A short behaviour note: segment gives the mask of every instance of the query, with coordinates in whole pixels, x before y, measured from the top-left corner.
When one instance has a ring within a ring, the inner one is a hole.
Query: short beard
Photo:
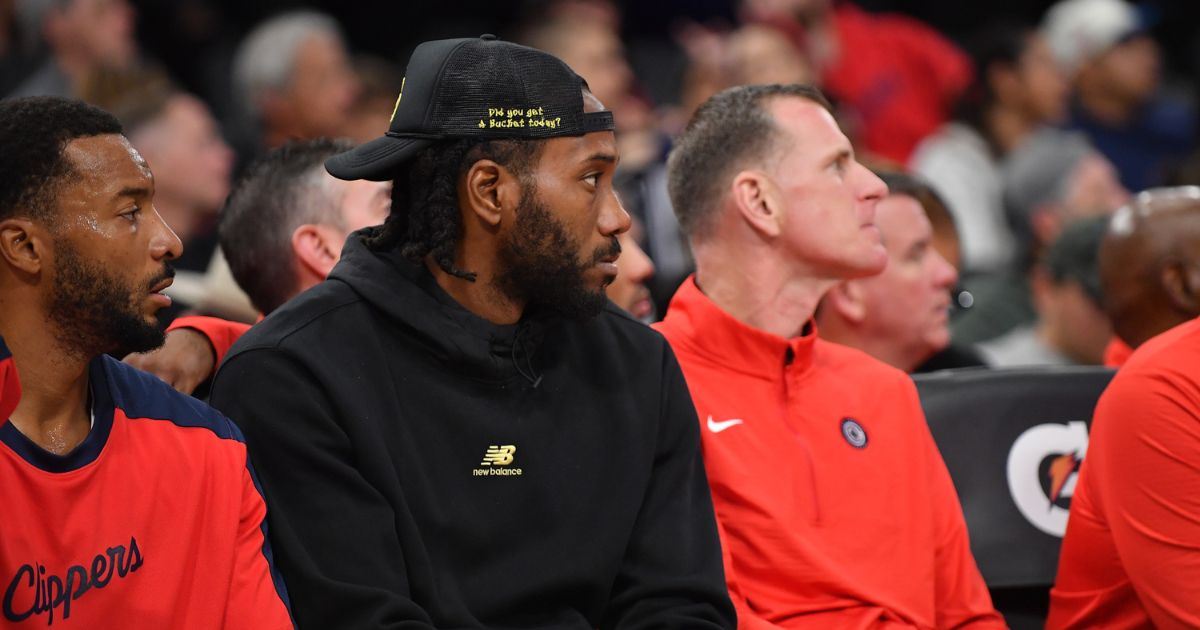
[[[588,288],[584,274],[603,258],[620,254],[620,245],[614,236],[609,246],[600,248],[583,265],[576,259],[581,246],[568,236],[563,227],[537,198],[536,187],[527,184],[522,191],[522,200],[516,212],[516,225],[500,245],[498,254],[499,270],[492,282],[503,295],[530,308],[580,320],[596,316],[602,311],[607,301],[604,287]]]
[[[166,338],[155,324],[148,323],[140,312],[139,303],[152,288],[175,273],[170,264],[164,264],[163,270],[148,281],[127,284],[102,266],[86,260],[66,239],[55,239],[55,281],[49,300],[48,316],[60,346],[73,355],[87,360],[106,353],[121,357],[133,352],[144,352],[161,346]]]

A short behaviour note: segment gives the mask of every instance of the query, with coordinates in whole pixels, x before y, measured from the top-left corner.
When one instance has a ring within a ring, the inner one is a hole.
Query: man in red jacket
[[[1200,460],[1200,379],[1195,368],[1200,362],[1200,320],[1193,319],[1168,330],[1139,346],[1119,371],[1097,404],[1086,456],[1079,475],[1063,545],[1046,628],[1054,630],[1104,628],[1200,628],[1200,543],[1200,508],[1197,504],[1200,479],[1195,463]]]
[[[697,272],[678,290],[659,329],[668,339],[682,366],[700,418],[704,454],[725,553],[726,579],[743,628],[1003,628],[969,550],[967,532],[954,488],[925,422],[912,381],[902,372],[859,351],[819,339],[812,315],[822,295],[840,281],[880,273],[888,259],[874,221],[876,203],[888,192],[885,184],[855,160],[850,144],[831,116],[827,101],[817,90],[803,86],[751,86],[722,91],[699,109],[669,159],[671,199],[696,256]]]

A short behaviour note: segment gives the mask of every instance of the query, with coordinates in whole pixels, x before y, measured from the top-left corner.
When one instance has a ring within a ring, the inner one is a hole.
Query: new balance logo
[[[504,445],[502,446],[492,445],[488,447],[481,465],[488,466],[492,465],[505,466],[512,464],[516,448],[514,445]]]
[[[475,468],[472,475],[481,477],[486,476],[519,476],[523,474],[523,469],[509,467],[514,463],[516,449],[516,445],[489,445],[486,450],[480,465],[488,468]]]

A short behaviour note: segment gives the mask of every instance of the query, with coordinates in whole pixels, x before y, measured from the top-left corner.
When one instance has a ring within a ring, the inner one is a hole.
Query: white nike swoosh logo
[[[742,419],[732,419],[718,422],[713,420],[711,414],[707,419],[707,423],[708,429],[714,433],[719,433],[733,426],[744,423]]]

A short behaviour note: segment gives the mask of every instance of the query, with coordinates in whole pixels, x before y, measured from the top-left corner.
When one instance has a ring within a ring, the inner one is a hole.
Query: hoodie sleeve
[[[21,391],[15,365],[10,352],[2,337],[0,337],[0,422],[6,421],[19,402]]]
[[[691,397],[676,359],[664,341],[662,404],[653,471],[601,628],[669,629],[736,628],[736,616],[725,585],[721,551],[710,492],[700,450],[699,426]]]
[[[212,389],[211,403],[239,424],[246,438],[252,462],[267,498],[270,540],[279,568],[288,587],[296,623],[300,628],[432,630],[433,626],[426,612],[409,598],[410,587],[392,508],[355,466],[355,455],[321,384],[301,362],[280,349],[270,348],[244,351],[230,356],[218,373]]]

